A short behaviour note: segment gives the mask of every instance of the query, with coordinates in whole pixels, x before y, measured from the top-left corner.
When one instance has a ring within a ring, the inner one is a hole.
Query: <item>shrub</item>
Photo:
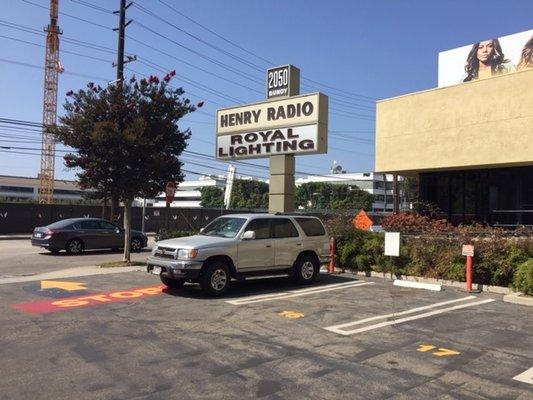
[[[358,254],[355,259],[355,262],[358,270],[362,271],[367,272],[371,271],[371,268],[373,260],[372,256],[371,256],[367,254]]]
[[[528,260],[521,264],[518,267],[514,277],[514,287],[518,290],[527,295],[533,295],[533,258],[529,258]]]
[[[194,235],[198,232],[187,231],[173,230],[160,229],[157,233],[155,237],[155,241],[160,241],[173,238],[176,238]]]
[[[339,255],[339,259],[341,266],[342,266],[349,270],[357,270],[356,258],[360,248],[356,242],[350,242],[352,243],[347,243],[340,248]]]

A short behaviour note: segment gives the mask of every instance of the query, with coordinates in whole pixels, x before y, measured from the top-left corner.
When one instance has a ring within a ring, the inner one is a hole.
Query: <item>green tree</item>
[[[224,194],[224,190],[218,187],[204,187],[200,189],[201,197],[201,204],[200,202],[201,207],[212,208],[219,208],[223,206]]]
[[[354,186],[343,184],[335,184],[319,182],[307,182],[296,188],[295,193],[295,205],[307,209],[329,209],[342,210],[362,209],[369,210],[372,204],[373,198],[371,194]]]
[[[231,205],[232,208],[253,208],[268,209],[269,195],[269,186],[267,183],[259,181],[238,179],[234,181]]]
[[[161,80],[155,76],[137,81],[134,76],[128,82],[103,88],[91,82],[87,85],[87,89],[81,89],[77,92],[69,91],[64,105],[65,115],[59,119],[62,125],[53,131],[57,140],[75,150],[64,157],[67,168],[76,169],[79,186],[83,189],[91,188],[102,195],[122,201],[124,205],[124,224],[125,232],[124,261],[130,261],[131,204],[135,197],[155,197],[164,190],[168,181],[181,182],[184,177],[181,170],[182,164],[178,158],[187,145],[187,140],[190,136],[190,130],[181,131],[178,127],[178,120],[196,109],[188,99],[182,97],[184,90],[170,88],[168,83],[176,72],[172,71]]]

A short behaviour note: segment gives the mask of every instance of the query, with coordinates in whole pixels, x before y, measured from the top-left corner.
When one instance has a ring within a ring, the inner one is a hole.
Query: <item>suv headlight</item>
[[[198,254],[198,250],[194,249],[179,249],[178,252],[178,259],[192,259],[196,258]]]

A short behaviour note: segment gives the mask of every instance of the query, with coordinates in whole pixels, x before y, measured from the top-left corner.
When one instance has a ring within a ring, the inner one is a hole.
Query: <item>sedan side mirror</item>
[[[246,231],[242,236],[242,240],[254,240],[256,237],[255,231]]]
[[[199,232],[201,233],[204,232],[205,228],[201,228]]]

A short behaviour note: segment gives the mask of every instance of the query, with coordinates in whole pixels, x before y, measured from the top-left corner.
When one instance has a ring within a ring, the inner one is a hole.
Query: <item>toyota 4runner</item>
[[[316,217],[270,214],[237,214],[220,216],[200,231],[198,235],[165,240],[156,243],[147,262],[147,272],[158,275],[163,283],[170,288],[178,288],[186,282],[198,282],[203,291],[212,295],[220,295],[227,291],[232,278],[240,280],[252,276],[288,274],[298,283],[309,284],[316,280],[320,269],[320,265],[329,261],[329,238],[321,221]]]

